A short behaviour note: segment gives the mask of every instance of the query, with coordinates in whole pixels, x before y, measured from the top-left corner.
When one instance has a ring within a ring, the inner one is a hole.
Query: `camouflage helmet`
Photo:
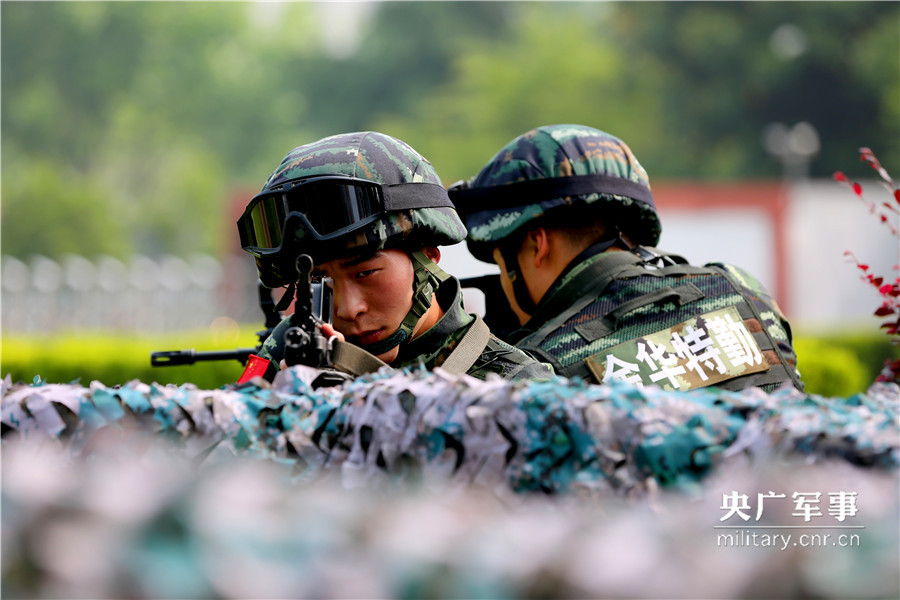
[[[636,244],[655,246],[660,238],[661,226],[653,200],[647,173],[624,142],[605,132],[583,125],[561,124],[536,128],[514,139],[503,148],[469,182],[462,182],[451,187],[450,194],[468,229],[467,245],[475,258],[492,263],[492,248],[534,221],[565,207],[579,204],[594,206],[592,213],[623,232]]]
[[[466,232],[435,170],[429,161],[404,142],[378,132],[357,132],[331,136],[291,150],[265,183],[260,194],[252,199],[238,223],[243,248],[255,256],[261,281],[270,288],[286,285],[295,279],[295,259],[300,254],[308,254],[317,262],[389,248],[414,250],[425,247],[455,244],[463,240]]]

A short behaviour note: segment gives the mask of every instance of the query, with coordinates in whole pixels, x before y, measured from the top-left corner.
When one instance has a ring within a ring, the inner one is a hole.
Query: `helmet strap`
[[[518,251],[521,245],[522,238],[516,235],[513,240],[500,245],[499,249],[504,261],[507,278],[512,282],[513,294],[520,309],[525,313],[529,315],[533,315],[536,309],[536,305],[532,299],[520,270],[518,259]]]
[[[449,279],[449,275],[445,272],[421,250],[416,250],[409,254],[414,270],[412,306],[397,330],[385,339],[370,345],[360,346],[365,350],[376,356],[382,354],[411,339],[414,327],[431,306],[434,293],[442,282]]]
[[[297,281],[292,281],[287,287],[285,292],[282,296],[277,304],[274,308],[275,311],[280,313],[288,308],[294,299]]]

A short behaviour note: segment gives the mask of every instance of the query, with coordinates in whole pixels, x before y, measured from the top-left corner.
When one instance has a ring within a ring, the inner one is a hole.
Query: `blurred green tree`
[[[119,225],[123,219],[121,208],[106,193],[106,186],[95,177],[78,172],[72,168],[47,161],[33,160],[14,165],[4,165],[2,218],[4,225],[2,235],[3,253],[21,257],[37,254],[59,258],[76,248],[78,253],[89,257],[101,254],[121,256],[131,250],[131,243],[127,236],[128,232]],[[4,154],[9,149],[4,145]]]
[[[507,38],[481,36],[466,44],[456,59],[452,79],[435,88],[422,99],[413,116],[387,114],[376,121],[375,128],[405,139],[431,159],[447,183],[474,174],[502,144],[530,128],[549,123],[585,123],[602,127],[629,140],[640,157],[642,145],[650,145],[664,127],[662,98],[655,91],[657,85],[651,71],[658,65],[644,64],[641,69],[620,48],[614,37],[599,35],[608,17],[608,10],[591,3],[550,7],[542,3],[525,3],[512,15]]]
[[[476,40],[505,37],[505,30],[517,4],[500,2],[378,2],[371,13],[367,13],[358,33],[360,38],[346,50],[349,55],[326,52],[308,67],[302,80],[297,81],[308,94],[310,112],[323,127],[317,132],[326,135],[336,133],[334,127],[339,127],[342,132],[374,128],[378,115],[386,113],[405,116],[422,113],[418,106],[424,97],[452,78],[455,58]]]
[[[506,26],[507,34],[478,39],[463,46],[448,80],[425,94],[413,114],[389,113],[376,118],[376,128],[394,131],[431,157],[447,182],[472,175],[504,142],[532,127],[549,123],[580,122],[593,125],[626,139],[654,178],[737,179],[781,177],[784,166],[764,148],[763,135],[770,124],[808,122],[817,130],[821,146],[808,174],[827,178],[863,145],[875,146],[887,164],[900,165],[900,68],[900,7],[897,3],[865,2],[794,3],[746,2],[699,2],[541,3],[518,3]]]
[[[656,63],[657,93],[664,97],[667,129],[663,141],[645,155],[657,176],[711,178],[779,177],[782,166],[767,154],[760,138],[768,125],[779,122],[790,125],[806,120],[818,131],[821,148],[809,171],[812,176],[828,177],[862,146],[873,146],[891,165],[900,165],[900,4],[879,2],[678,2],[646,3],[622,3],[610,14],[609,29],[615,32],[624,52]]]
[[[810,171],[813,176],[829,176],[863,145],[872,146],[890,172],[900,172],[900,6],[894,2],[771,3],[767,2],[395,2],[362,3],[98,2],[0,2],[2,173],[2,253],[16,255],[108,252],[116,255],[215,252],[225,247],[222,231],[233,231],[233,207],[225,206],[235,189],[257,188],[289,148],[337,132],[375,128],[404,139],[431,159],[447,183],[472,175],[504,142],[532,127],[555,122],[584,122],[627,139],[654,178],[736,179],[781,176],[781,165],[765,150],[760,138],[769,123],[809,121],[822,137],[821,150]]]
[[[221,245],[221,219],[231,215],[223,203],[230,189],[242,181],[257,183],[289,147],[288,132],[303,132],[306,102],[297,92],[274,94],[269,86],[283,78],[285,52],[303,54],[314,46],[308,33],[314,27],[305,5],[286,5],[275,36],[268,35],[271,24],[254,22],[248,15],[252,5],[237,3],[2,3],[2,68],[3,254],[23,255],[39,245],[45,255],[58,256],[65,252],[89,253],[92,246],[102,243],[117,254],[218,252]],[[42,217],[67,199],[71,199],[70,213],[80,206],[82,215],[70,221],[78,226],[79,238],[49,230],[35,238],[31,231],[67,222]],[[283,46],[281,29],[289,27],[303,43]],[[33,187],[36,169],[48,180],[44,186]],[[88,218],[100,212],[113,218],[111,232],[105,219]],[[49,185],[61,195],[45,195]]]

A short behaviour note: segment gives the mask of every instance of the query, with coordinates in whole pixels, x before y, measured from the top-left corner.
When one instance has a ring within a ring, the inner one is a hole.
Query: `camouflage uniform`
[[[557,373],[600,381],[612,377],[643,383],[656,383],[667,389],[684,390],[714,384],[725,389],[739,390],[752,385],[770,392],[789,380],[802,389],[791,343],[790,326],[773,299],[749,273],[731,265],[691,266],[675,255],[664,255],[676,264],[656,268],[629,252],[602,252],[582,260],[552,286],[538,304],[536,312],[524,326],[509,337],[511,342],[553,365]],[[733,335],[732,343],[708,344],[710,340]],[[711,334],[710,321],[723,328],[723,336]],[[620,306],[634,309],[616,314]],[[733,307],[737,312],[719,312]]]
[[[328,176],[346,177],[381,184],[384,195],[394,194],[401,198],[403,209],[383,211],[326,239],[309,230],[313,214],[302,224],[293,213],[282,215],[276,232],[269,248],[261,248],[249,242],[258,234],[259,224],[252,220],[253,200],[238,225],[244,248],[255,255],[261,281],[269,287],[288,285],[296,278],[294,262],[299,254],[308,254],[317,262],[367,254],[384,249],[400,249],[412,254],[415,273],[413,307],[399,330],[391,337],[399,340],[400,353],[393,366],[402,367],[423,364],[429,368],[441,366],[476,320],[464,312],[459,282],[442,271],[428,259],[426,268],[416,262],[416,252],[424,247],[454,244],[464,239],[466,232],[435,170],[426,159],[400,140],[376,132],[360,132],[333,136],[293,149],[266,182],[260,196],[273,193],[309,178]],[[483,380],[490,371],[508,378],[551,377],[552,369],[491,335],[475,364],[466,372]],[[265,343],[259,355],[278,364],[284,356],[284,333],[291,324],[287,317],[274,330]],[[433,327],[414,339],[409,339],[413,325],[430,305],[433,292],[445,314]],[[322,197],[307,208],[309,213],[330,211],[331,197]]]
[[[520,136],[503,148],[471,181],[451,188],[450,193],[467,226],[469,251],[479,259],[491,263],[493,247],[501,248],[518,303],[531,318],[507,340],[552,364],[558,374],[602,381],[612,378],[682,390],[712,385],[734,390],[756,385],[769,392],[787,381],[802,390],[788,322],[765,288],[750,274],[734,266],[719,264],[692,267],[683,258],[654,249],[661,231],[646,172],[624,142],[597,129],[576,125],[558,125],[538,128]],[[572,261],[536,304],[529,305],[515,255],[525,231],[576,207],[585,215],[603,220],[608,232]]]

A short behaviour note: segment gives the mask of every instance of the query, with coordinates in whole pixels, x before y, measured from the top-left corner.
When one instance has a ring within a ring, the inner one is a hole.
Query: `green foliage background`
[[[3,2],[0,6],[2,54],[0,132],[2,136],[2,253],[22,257],[37,252],[57,259],[67,252],[88,255],[219,253],[234,247],[232,193],[257,188],[290,148],[337,132],[377,129],[404,139],[430,158],[447,183],[470,176],[505,142],[535,125],[578,121],[607,130],[629,142],[654,179],[739,179],[780,177],[782,167],[764,151],[759,136],[768,123],[810,121],[822,137],[822,151],[811,167],[813,176],[825,177],[855,161],[857,146],[871,145],[890,172],[900,172],[900,8],[896,2],[420,2],[337,3],[175,2]],[[772,51],[773,35],[785,24],[797,27],[805,40],[803,53],[789,58]]]

